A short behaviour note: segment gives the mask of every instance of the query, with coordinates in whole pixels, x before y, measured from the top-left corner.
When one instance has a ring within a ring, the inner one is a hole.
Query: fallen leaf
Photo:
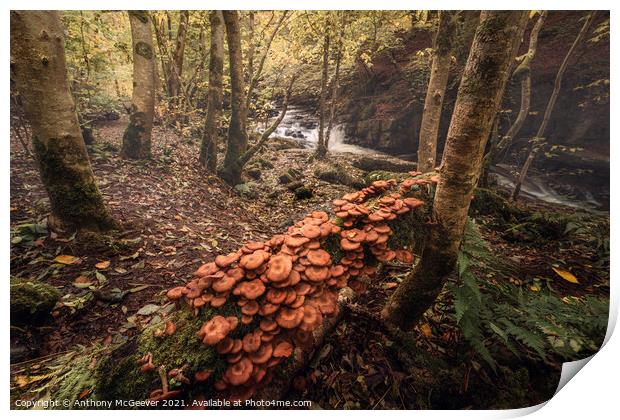
[[[430,325],[427,323],[425,323],[420,326],[420,330],[423,335],[427,338],[433,337],[432,336],[432,331]]]
[[[532,284],[530,287],[530,289],[534,292],[539,292],[541,289],[539,285],[537,284]]]
[[[55,256],[54,261],[59,263],[69,265],[79,263],[80,259],[74,256],[68,255],[60,255],[56,257]]]
[[[389,283],[384,283],[383,286],[384,289],[392,289],[397,287],[398,285],[398,283],[394,282],[387,282]]]
[[[82,399],[88,395],[89,395],[90,391],[89,389],[85,389],[79,394],[78,399]]]
[[[152,314],[156,312],[160,309],[160,305],[151,304],[147,304],[138,310],[137,313],[139,315],[147,316]]]
[[[553,267],[552,268],[554,272],[555,272],[561,277],[565,280],[571,283],[578,284],[579,284],[578,280],[577,279],[573,274],[568,271],[567,271]]]
[[[103,261],[96,264],[95,265],[96,268],[99,269],[105,269],[109,267],[110,266],[110,262],[108,259],[107,261]]]
[[[74,280],[73,285],[76,287],[80,288],[84,288],[89,286],[93,283],[92,282],[89,278],[83,275],[80,275]]]

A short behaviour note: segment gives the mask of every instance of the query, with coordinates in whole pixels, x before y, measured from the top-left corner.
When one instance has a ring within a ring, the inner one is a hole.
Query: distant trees
[[[209,63],[208,91],[207,112],[202,139],[199,161],[209,172],[215,173],[217,169],[217,144],[220,118],[222,109],[223,91],[224,47],[224,23],[222,11],[211,11],[209,17],[211,29]]]
[[[520,192],[521,186],[523,182],[531,164],[539,149],[545,142],[544,134],[552,112],[553,112],[557,98],[560,92],[563,75],[568,65],[568,63],[573,53],[583,41],[594,18],[595,12],[591,12],[587,16],[580,31],[568,51],[559,69],[555,79],[553,90],[548,103],[546,107],[542,122],[535,136],[532,140],[527,158],[521,170],[513,191],[511,197],[512,200],[516,200]]]
[[[129,17],[132,36],[133,58],[133,86],[130,122],[124,133],[121,154],[123,158],[138,159],[143,159],[151,157],[151,135],[153,122],[155,99],[155,60],[152,42],[151,25],[148,11],[129,11]]]
[[[318,140],[316,148],[315,157],[321,159],[326,156],[328,147],[325,130],[325,126],[327,114],[326,98],[328,93],[328,81],[329,59],[331,36],[331,25],[330,12],[327,12],[325,18],[323,30],[322,55],[322,61],[321,82],[319,102],[319,115]]]
[[[453,44],[456,30],[455,13],[448,11],[439,11],[439,22],[433,45],[433,52],[430,78],[426,95],[420,131],[417,158],[417,170],[423,172],[430,172],[435,166],[437,147],[437,141],[442,107],[448,81],[451,65]]]
[[[64,231],[76,229],[105,230],[115,227],[115,223],[104,204],[93,174],[79,124],[68,82],[65,56],[63,28],[57,11],[10,11],[11,35],[11,69],[24,109],[26,117],[31,124],[33,148],[42,181],[49,196],[51,211],[49,222],[52,229]]]
[[[511,62],[516,54],[526,24],[528,11],[483,11],[481,15],[461,82],[447,138],[439,181],[433,204],[433,223],[419,262],[390,298],[383,311],[384,317],[402,328],[410,328],[433,303],[444,285],[446,278],[454,268],[473,192],[480,173],[482,159],[487,139],[505,87]]]
[[[534,58],[536,53],[539,33],[547,16],[547,11],[540,11],[537,20],[530,33],[528,50],[526,54],[519,58],[520,62],[513,73],[511,77],[521,81],[521,99],[520,108],[517,117],[503,137],[499,141],[493,140],[485,157],[483,163],[483,169],[480,181],[480,186],[488,186],[487,180],[491,166],[496,162],[497,156],[510,147],[511,143],[522,127],[529,113],[530,108],[531,90],[531,63]]]

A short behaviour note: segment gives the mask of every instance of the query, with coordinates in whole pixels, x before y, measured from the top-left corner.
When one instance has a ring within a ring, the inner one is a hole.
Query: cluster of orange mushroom
[[[399,192],[386,193],[400,185],[394,180],[376,182],[360,191],[348,194],[333,202],[337,219],[331,220],[326,212],[315,211],[291,226],[285,234],[276,235],[266,242],[249,242],[236,252],[216,257],[214,261],[203,265],[196,271],[193,279],[185,285],[168,290],[167,295],[170,300],[184,300],[195,312],[207,307],[219,308],[228,303],[240,307],[240,316],[215,315],[203,324],[197,334],[205,345],[214,347],[227,363],[227,367],[221,377],[213,384],[217,391],[230,391],[230,399],[246,399],[251,397],[257,388],[271,382],[274,367],[293,355],[295,348],[311,345],[314,331],[322,324],[324,318],[336,315],[339,309],[337,300],[339,290],[347,286],[355,287],[358,276],[375,276],[377,263],[396,259],[405,263],[413,262],[413,254],[407,250],[391,250],[387,244],[392,231],[388,223],[399,216],[423,205],[423,201],[413,198],[402,198]],[[339,235],[338,261],[334,261],[328,250],[328,243],[335,235]],[[370,204],[369,198],[386,192]],[[239,333],[241,324],[245,333]],[[221,313],[236,312],[229,309]]]

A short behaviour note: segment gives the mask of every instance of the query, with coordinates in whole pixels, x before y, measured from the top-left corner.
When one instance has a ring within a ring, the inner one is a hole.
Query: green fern
[[[470,219],[466,224],[463,242],[457,261],[459,281],[448,284],[448,288],[454,299],[455,319],[464,338],[473,349],[495,370],[497,363],[493,356],[496,346],[504,346],[518,357],[529,356],[546,362],[552,356],[563,361],[574,360],[597,351],[607,327],[608,300],[595,297],[576,298],[572,297],[561,299],[554,295],[546,293],[531,294],[512,284],[495,284],[481,279],[475,273],[487,270],[509,272],[514,271],[514,267],[499,261],[492,254],[474,222]]]

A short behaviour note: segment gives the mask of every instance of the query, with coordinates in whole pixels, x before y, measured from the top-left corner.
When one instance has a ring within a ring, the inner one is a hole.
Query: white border
[[[612,25],[615,29],[615,11],[612,2],[596,0],[573,2],[555,0],[537,1],[445,1],[439,0],[422,2],[385,0],[379,1],[349,0],[336,2],[323,0],[302,1],[265,0],[252,2],[235,0],[219,1],[158,0],[129,2],[116,0],[90,2],[71,0],[49,1],[9,1],[3,2],[4,12],[2,19],[2,51],[6,61],[9,56],[9,9],[16,9],[191,9],[341,9],[345,10],[358,9],[491,9],[502,8],[507,9],[612,10]],[[499,411],[392,411],[384,414],[394,418],[409,419],[413,418],[511,418],[530,414],[534,418],[560,418],[564,419],[609,418],[618,412],[618,385],[620,342],[618,338],[611,335],[617,319],[619,291],[616,282],[612,282],[610,320],[605,345],[578,374],[577,379],[570,381],[548,403],[526,409]],[[331,418],[353,415],[358,418],[369,418],[378,414],[365,411],[324,411],[319,414],[313,411],[254,411],[219,412],[215,415],[234,419],[252,417],[289,420],[292,416],[300,420],[318,415]],[[8,217],[9,199],[9,132],[7,95],[3,103],[2,127],[4,151],[1,160],[3,179],[0,195],[1,207]],[[5,326],[3,345],[3,360],[0,366],[0,373],[6,401],[5,410],[9,411],[8,397],[9,361],[8,353],[9,347],[9,307],[5,304],[1,313],[0,325]],[[9,221],[7,216],[4,223],[4,240],[0,242],[4,257],[1,272],[7,294],[3,294],[8,300],[9,258]],[[45,412],[45,418],[104,418],[112,414],[104,411]],[[132,417],[162,418],[208,416],[207,412],[166,412],[140,411],[131,413]],[[617,198],[620,185],[620,172],[611,165],[611,196]],[[618,131],[612,118],[610,151],[613,160],[617,154],[616,143]],[[617,68],[617,45],[612,42],[611,55],[612,79]],[[31,417],[40,415],[41,411],[13,411],[8,414],[17,417]],[[617,224],[613,222],[611,240],[612,257],[617,244],[618,232]],[[5,61],[2,71],[7,94],[9,90],[9,67]],[[614,115],[614,101],[617,93],[616,84],[611,84],[611,115]],[[618,204],[611,201],[611,211],[614,221],[618,211]],[[618,274],[617,264],[611,264],[612,279]],[[117,413],[122,416],[127,413]]]

